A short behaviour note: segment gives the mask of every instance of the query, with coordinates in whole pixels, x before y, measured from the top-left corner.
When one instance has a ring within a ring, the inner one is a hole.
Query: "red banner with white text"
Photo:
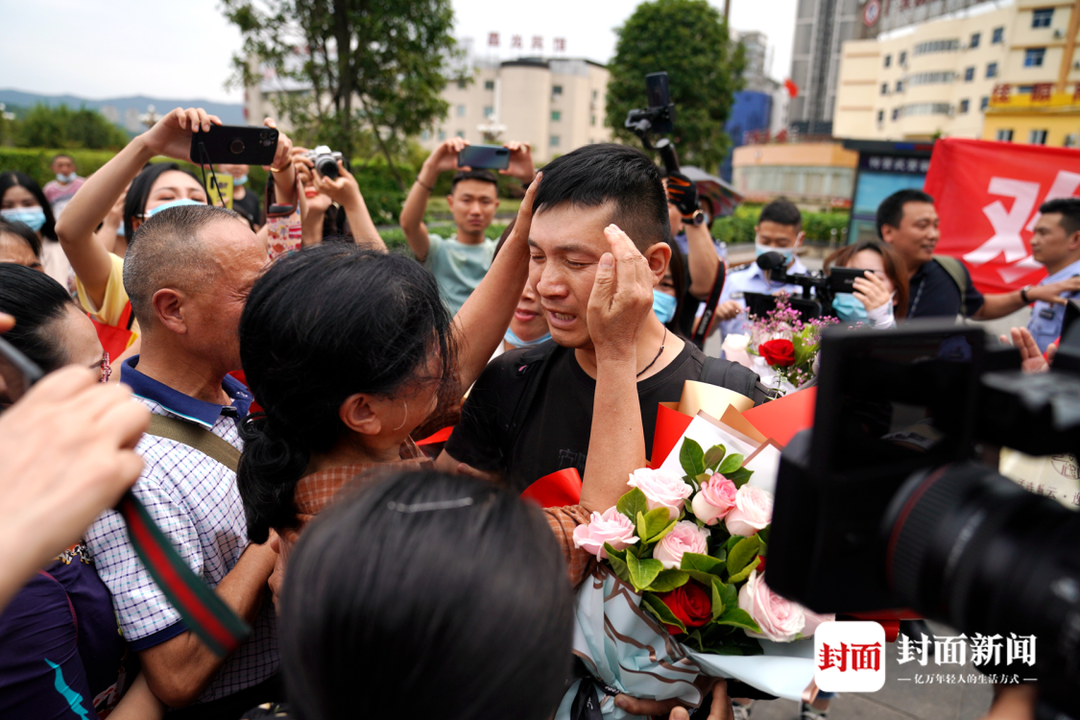
[[[944,138],[936,141],[923,189],[933,197],[940,217],[940,239],[935,252],[963,259],[976,285],[985,294],[1019,289],[1045,278],[1045,267],[1033,259],[1029,242],[1039,215],[1038,206],[1051,199],[1080,195],[1080,150],[964,139]]]

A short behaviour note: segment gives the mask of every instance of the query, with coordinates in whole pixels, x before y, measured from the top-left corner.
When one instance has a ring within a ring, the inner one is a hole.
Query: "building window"
[[[888,69],[891,65],[891,55],[887,55],[885,56],[884,57],[884,67]]]
[[[464,117],[466,113],[466,107],[463,103],[457,106],[457,117]]]
[[[1017,87],[1017,94],[1032,94],[1033,90],[1033,85],[1021,85]]]
[[[959,114],[965,114],[969,112],[969,107],[970,103],[968,99],[962,99],[959,104]]]
[[[932,53],[947,52],[953,51],[959,49],[960,43],[958,39],[949,39],[947,40],[938,40],[925,42],[917,44],[914,49],[914,56]],[[904,61],[902,56],[901,62]]]
[[[1077,134],[1070,134],[1066,136],[1064,142],[1063,147],[1070,148],[1077,147],[1078,140],[1080,140],[1080,136]]]
[[[884,121],[884,110],[879,110],[877,113],[877,122],[881,125]]]
[[[989,102],[989,96],[983,96],[980,100],[980,110],[986,110],[988,106]]]
[[[965,69],[964,80],[966,82],[972,82],[975,78],[975,67],[972,66]]]
[[[1009,129],[998,129],[995,136],[995,140],[1003,142],[1011,142],[1013,137],[1013,130]]]
[[[559,147],[560,141],[560,136],[551,135],[549,139],[549,144],[551,148]]]
[[[467,85],[467,81],[464,79],[461,79],[457,80],[457,85],[458,89],[462,89],[463,90],[465,89]]]
[[[459,130],[456,132],[456,136],[460,138],[464,138],[465,136],[465,131],[463,130]]]
[[[988,63],[986,71],[986,78],[992,78],[997,77],[998,71],[998,65],[995,61],[990,63]]]
[[[1045,48],[1029,48],[1025,50],[1024,63],[1024,67],[1040,67],[1042,66],[1045,54]]]
[[[922,85],[952,83],[955,79],[955,73],[952,71],[936,71],[932,72],[919,73],[909,76],[908,80],[908,84],[915,86]]]
[[[555,96],[563,94],[563,87],[560,85],[553,85],[552,88],[552,95]]]
[[[900,115],[900,109],[895,107],[892,111],[891,117],[892,121],[896,121],[899,119]]]
[[[551,121],[556,122],[561,121],[561,111],[554,110],[556,111],[551,111]]]
[[[1003,43],[1004,39],[1004,27],[998,27],[993,30],[992,39],[992,44],[998,44]]]
[[[484,89],[487,91],[493,91],[495,87],[495,82],[492,80],[485,81]]]
[[[1039,129],[1037,130],[1030,130],[1028,140],[1029,144],[1046,145],[1047,133],[1047,129]]]
[[[900,66],[905,66],[907,59],[907,55],[906,51],[902,51],[899,55],[898,62]]]
[[[598,99],[598,90],[593,89],[595,90],[592,90],[592,100],[595,101]]]
[[[483,114],[485,118],[491,117],[493,113],[493,106],[485,106],[483,110]]]
[[[592,126],[596,126],[597,119],[597,115],[591,115],[590,118],[590,125]]]
[[[1053,8],[1034,9],[1032,19],[1032,28],[1046,28],[1050,27],[1053,16],[1054,10]]]
[[[423,130],[421,133],[421,139],[422,141],[426,141],[430,139],[430,132],[427,130]]]
[[[880,94],[883,95],[887,95],[888,93],[888,84],[883,82],[881,86],[881,90]]]
[[[981,37],[981,33],[972,33],[969,45],[969,49],[975,49],[979,47]]]
[[[902,92],[903,88],[903,84],[901,80],[897,80],[896,85],[896,92],[898,93]]]
[[[446,134],[444,130],[440,129],[437,134],[437,138],[440,142],[445,140],[446,138]]]

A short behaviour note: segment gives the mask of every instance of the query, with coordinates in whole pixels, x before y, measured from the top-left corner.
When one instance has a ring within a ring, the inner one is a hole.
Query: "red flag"
[[[1030,245],[1040,205],[1051,199],[1080,195],[1080,150],[1032,145],[949,138],[943,138],[935,143],[924,190],[934,197],[940,220],[940,239],[934,252],[960,258],[967,266],[977,287],[984,292],[995,293],[1020,289],[1045,277],[1045,268],[1032,257]]]
[[[791,98],[798,97],[798,87],[791,78],[784,81],[784,86],[788,93]]]

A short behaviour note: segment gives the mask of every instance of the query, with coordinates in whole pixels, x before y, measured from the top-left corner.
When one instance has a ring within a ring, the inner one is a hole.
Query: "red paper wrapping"
[[[753,408],[743,413],[743,417],[765,436],[771,438],[781,445],[786,445],[797,432],[812,427],[814,418],[816,395],[816,387],[813,387],[790,393],[778,399]]]
[[[661,466],[686,430],[693,418],[663,405],[659,404],[650,463],[650,467],[657,468]]]
[[[542,508],[559,507],[578,504],[580,500],[582,480],[576,468],[567,468],[543,477],[536,481],[521,493],[521,497],[538,505]]]

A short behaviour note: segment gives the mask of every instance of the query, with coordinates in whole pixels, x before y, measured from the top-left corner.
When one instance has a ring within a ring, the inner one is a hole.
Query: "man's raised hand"
[[[643,321],[652,310],[655,277],[647,261],[624,231],[612,223],[604,231],[612,252],[603,253],[599,261],[587,309],[587,319],[590,335],[598,355],[608,353],[631,362],[636,361],[637,338]]]

